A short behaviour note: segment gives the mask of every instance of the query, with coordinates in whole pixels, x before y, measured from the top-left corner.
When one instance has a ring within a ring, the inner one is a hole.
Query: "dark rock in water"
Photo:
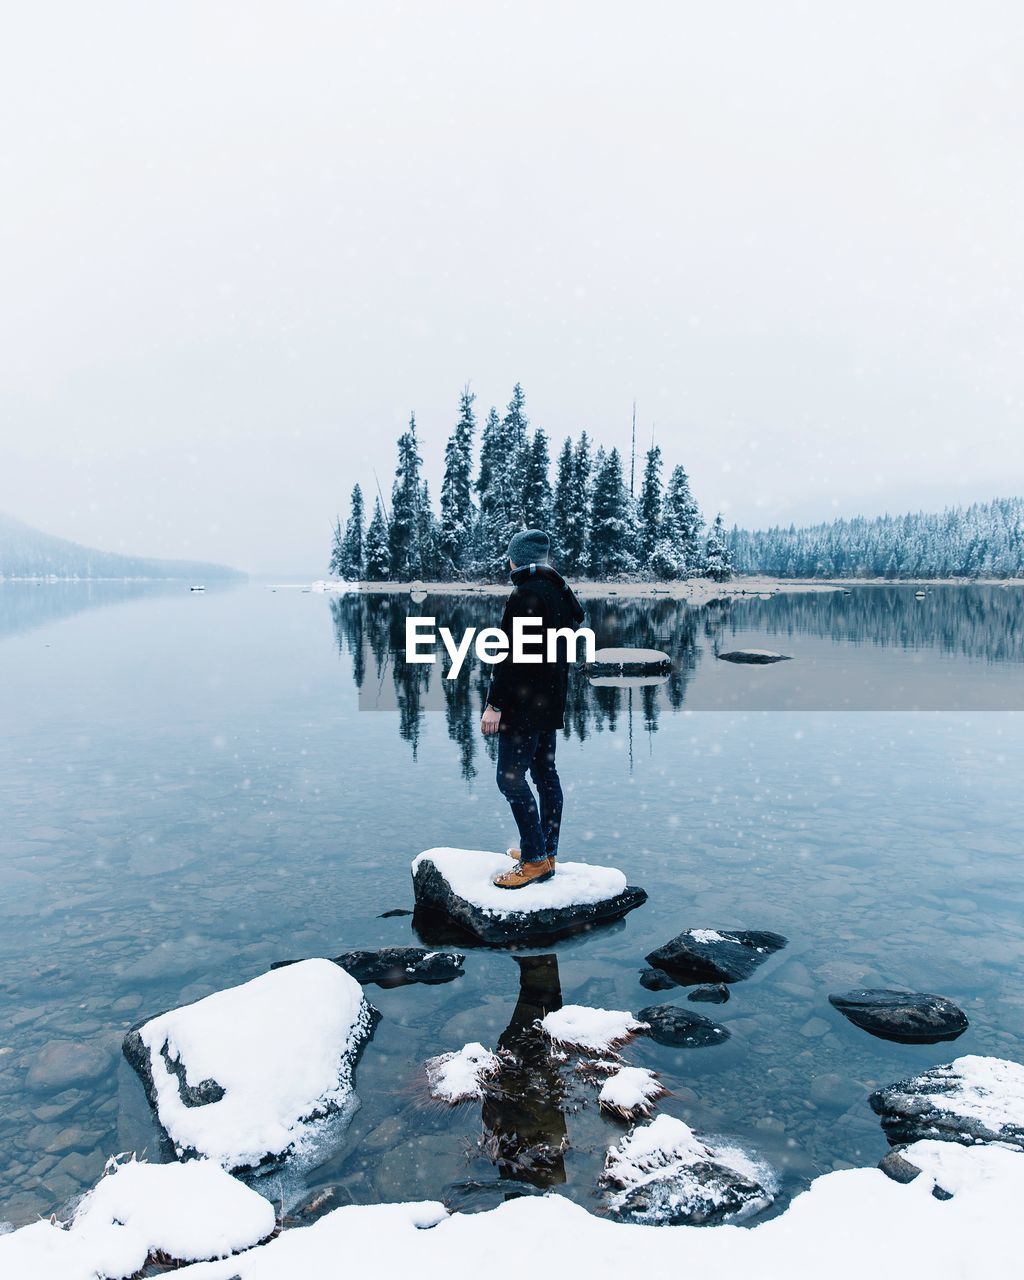
[[[784,661],[792,660],[790,656],[766,650],[742,649],[717,655],[720,660],[741,664],[764,665]]]
[[[375,950],[353,950],[333,958],[333,963],[337,964],[361,984],[374,983],[385,989],[417,983],[435,984],[444,983],[463,975],[464,954],[456,952],[429,951],[414,947],[394,947]],[[271,969],[284,968],[298,961],[279,961],[271,964]]]
[[[880,989],[865,989],[829,995],[829,1002],[853,1023],[877,1037],[903,1043],[935,1043],[957,1038],[969,1027],[968,1018],[957,1005],[942,996]]]
[[[409,916],[413,915],[413,911],[409,909],[393,909],[379,914],[377,918],[385,919],[389,918]]]
[[[677,987],[678,983],[664,971],[648,967],[640,972],[639,980],[641,985],[649,990],[655,991],[666,990]]]
[[[703,1047],[724,1043],[729,1037],[730,1033],[704,1016],[674,1005],[658,1005],[639,1010],[637,1019],[650,1025],[649,1035],[657,1042],[664,1045],[687,1047]]]
[[[723,982],[713,985],[703,985],[695,988],[689,992],[687,997],[689,1001],[696,1002],[723,1003],[728,1002],[730,994],[728,988]]]
[[[721,931],[709,929],[689,929],[645,957],[650,965],[666,971],[682,985],[701,983],[737,982],[746,978],[773,953],[786,946],[787,940],[780,935],[766,931]]]
[[[891,1144],[910,1143],[923,1139],[937,1139],[972,1145],[978,1142],[997,1142],[1024,1150],[1024,1065],[1004,1059],[970,1055],[875,1091],[868,1097],[872,1109],[880,1116],[882,1127]]]
[[[415,983],[439,984],[447,982],[463,975],[464,954],[456,952],[428,951],[413,947],[396,947],[377,950],[354,950],[338,956],[333,959],[361,984],[372,983],[388,988]]]
[[[508,908],[500,912],[479,906],[456,893],[434,862],[424,857],[414,870],[414,887],[417,903],[414,925],[421,937],[439,936],[432,929],[439,919],[440,936],[451,925],[486,944],[498,946],[543,943],[584,931],[621,918],[647,901],[647,892],[633,885],[605,899],[556,907],[519,910],[517,904],[529,905],[532,887],[507,892]]]

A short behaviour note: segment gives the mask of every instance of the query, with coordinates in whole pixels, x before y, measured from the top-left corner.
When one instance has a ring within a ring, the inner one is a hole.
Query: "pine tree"
[[[661,532],[662,498],[662,483],[661,479],[662,457],[660,447],[652,445],[646,456],[646,462],[637,505],[637,550],[643,568],[648,568]]]
[[[425,480],[421,485],[421,493],[417,517],[416,542],[419,558],[419,573],[423,579],[433,581],[443,578],[445,567],[440,542],[440,529],[432,510],[429,487]]]
[[[721,513],[718,513],[708,533],[705,547],[704,564],[704,575],[716,582],[727,582],[733,575],[733,566],[728,546],[726,534]]]
[[[699,509],[690,489],[689,480],[683,467],[676,465],[671,475],[662,506],[661,536],[655,546],[652,562],[653,571],[660,577],[683,577],[699,574],[702,570],[705,550],[702,537],[703,523]]]
[[[365,538],[365,576],[367,581],[381,581],[391,578],[391,558],[389,534],[379,497],[377,498],[373,515]]]
[[[591,504],[591,478],[592,466],[589,436],[583,431],[573,451],[572,468],[566,504],[563,552],[564,566],[568,572],[579,573],[586,571],[588,558],[588,538]]]
[[[488,413],[482,433],[479,469],[476,487],[479,496],[481,512],[486,513],[490,510],[495,490],[494,484],[496,473],[500,472],[502,453],[502,424],[496,408],[492,406]]]
[[[392,578],[399,581],[408,581],[422,577],[422,556],[419,541],[422,493],[420,473],[422,462],[418,449],[415,418],[413,413],[407,431],[398,439],[398,459],[392,493],[392,510],[389,534]]]
[[[332,555],[331,571],[346,580],[357,581],[362,577],[364,569],[364,503],[360,485],[356,484],[353,488],[350,500],[350,513],[343,536],[339,540],[337,536],[340,532],[340,521],[336,531],[336,546],[337,556]]]
[[[329,565],[329,573],[334,576],[343,577],[344,551],[344,537],[341,526],[340,517],[336,517],[332,532],[332,544]]]
[[[617,449],[613,448],[607,455],[599,454],[594,480],[589,530],[589,553],[591,573],[597,576],[617,573],[635,566],[629,548],[630,525],[628,496],[623,480],[621,459]]]
[[[439,548],[442,559],[447,561],[447,575],[461,575],[472,555],[471,543],[474,521],[471,474],[472,468],[472,446],[475,429],[475,419],[473,408],[475,397],[467,384],[460,397],[460,412],[458,421],[447,443],[445,454],[445,466],[440,499],[441,519],[439,535]]]
[[[566,436],[556,464],[556,476],[552,500],[551,523],[552,551],[555,558],[567,571],[571,571],[568,547],[571,538],[572,512],[571,504],[574,473],[574,452],[571,438]]]
[[[551,521],[552,509],[552,491],[549,477],[550,463],[548,441],[543,429],[537,428],[525,454],[525,470],[523,486],[523,519],[526,527],[547,530]]]

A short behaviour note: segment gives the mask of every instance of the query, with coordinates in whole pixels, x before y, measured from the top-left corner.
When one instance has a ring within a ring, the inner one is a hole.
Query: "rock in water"
[[[668,1004],[649,1007],[639,1011],[636,1018],[650,1026],[649,1034],[657,1042],[665,1045],[687,1047],[704,1047],[725,1042],[730,1034],[727,1029],[716,1024],[704,1016],[677,1006]]]
[[[689,992],[687,997],[690,1002],[726,1003],[729,999],[729,989],[723,982],[713,985],[703,985],[695,988]]]
[[[961,1009],[948,999],[934,995],[879,989],[865,989],[830,995],[829,1002],[857,1026],[880,1038],[903,1043],[933,1043],[955,1039],[968,1028],[968,1019]]]
[[[966,1144],[996,1142],[1024,1149],[1024,1066],[1015,1062],[993,1057],[969,1055],[871,1093],[870,1106],[880,1116],[883,1129],[891,1144],[910,1143],[923,1139],[938,1139]]]
[[[464,954],[456,952],[429,951],[414,947],[395,947],[376,950],[352,950],[336,957],[332,960],[361,984],[373,983],[384,988],[389,988],[417,983],[435,984],[448,982],[463,975]],[[277,962],[272,968],[276,969],[295,962]]]
[[[664,971],[648,967],[640,972],[639,981],[642,986],[649,990],[656,991],[666,990],[677,987],[678,983]]]
[[[460,931],[490,945],[525,944],[562,937],[621,917],[647,900],[644,889],[627,885],[623,873],[614,868],[560,860],[554,878],[516,890],[500,889],[492,884],[493,877],[509,869],[510,861],[504,853],[438,848],[421,853],[411,864],[418,914],[429,924],[433,919],[453,923]]]
[[[634,1129],[622,1143],[608,1152],[602,1180],[613,1189],[607,1196],[607,1206],[615,1216],[636,1223],[656,1225],[709,1224],[745,1218],[770,1205],[775,1193],[775,1181],[770,1169],[738,1148],[704,1143],[683,1121],[663,1114],[649,1124]]]
[[[595,674],[617,672],[624,674],[639,674],[659,670],[667,670],[671,665],[671,658],[667,653],[656,649],[620,647],[597,649],[592,663],[587,664],[587,669]]]
[[[216,1161],[228,1169],[248,1168],[285,1155],[302,1139],[313,1136],[315,1122],[335,1113],[354,1110],[353,1073],[358,1054],[372,1030],[375,1015],[356,980],[329,959],[311,959],[274,970],[237,987],[222,991],[144,1022],[126,1035],[122,1050],[139,1074],[160,1122],[180,1156],[197,1154]]]
[[[764,665],[784,661],[792,660],[790,656],[773,651],[757,649],[741,649],[717,655],[720,660],[741,664]]]
[[[668,973],[682,985],[719,982],[732,983],[745,979],[772,954],[786,945],[787,939],[775,933],[764,931],[721,931],[710,929],[688,929],[645,957],[649,964]]]

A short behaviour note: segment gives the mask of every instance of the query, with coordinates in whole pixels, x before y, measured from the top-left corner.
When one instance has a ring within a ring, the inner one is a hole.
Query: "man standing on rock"
[[[567,643],[561,639],[551,660],[545,643],[529,663],[515,663],[511,656],[496,664],[481,722],[484,735],[498,734],[497,784],[510,806],[520,834],[520,848],[508,851],[516,860],[516,866],[493,881],[499,888],[518,889],[554,876],[564,797],[555,765],[557,731],[563,727],[568,677]],[[550,628],[577,628],[583,620],[583,610],[568,584],[548,562],[551,541],[545,532],[533,529],[514,534],[508,547],[513,590],[506,604],[501,629],[511,642],[514,618],[541,618],[543,634]],[[537,790],[536,799],[525,777],[529,771]]]

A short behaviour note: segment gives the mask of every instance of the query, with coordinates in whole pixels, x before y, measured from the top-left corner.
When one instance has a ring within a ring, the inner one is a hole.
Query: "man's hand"
[[[497,734],[500,728],[501,714],[500,710],[493,708],[488,704],[485,708],[481,721],[481,732],[485,735],[490,735]]]

